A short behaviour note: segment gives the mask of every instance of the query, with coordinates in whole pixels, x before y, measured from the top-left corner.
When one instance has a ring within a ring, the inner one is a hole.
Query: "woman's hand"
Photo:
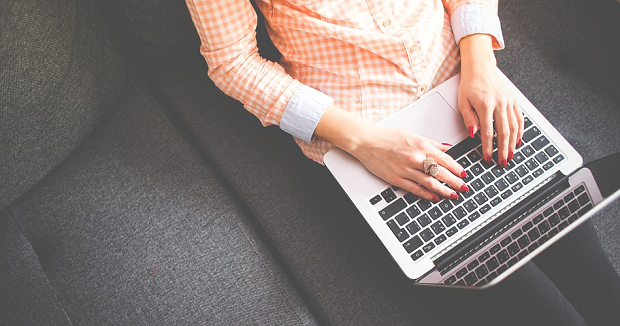
[[[461,70],[461,80],[458,93],[458,105],[471,138],[480,129],[484,159],[489,163],[492,158],[494,129],[497,134],[497,159],[500,165],[505,167],[508,161],[512,159],[516,146],[520,143],[523,133],[523,117],[514,95],[508,88],[497,70],[492,48],[491,36],[482,34],[475,34],[463,38],[460,43],[462,63]]]
[[[356,157],[367,169],[380,178],[393,185],[406,190],[424,199],[438,201],[443,197],[457,199],[457,192],[470,190],[460,178],[466,175],[463,169],[457,162],[444,152],[451,147],[406,131],[378,126],[366,121],[355,115],[340,109],[332,105],[325,112],[315,130],[315,135],[328,141]],[[439,172],[433,177],[425,174],[423,161],[428,157],[432,158],[439,164]],[[448,186],[441,183],[445,182]]]

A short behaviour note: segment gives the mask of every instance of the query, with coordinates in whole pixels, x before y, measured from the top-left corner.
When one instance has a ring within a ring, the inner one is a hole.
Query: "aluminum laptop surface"
[[[508,79],[504,77],[532,127],[537,141],[545,137],[544,147],[553,146],[553,152],[546,155],[549,160],[544,166],[536,167],[536,175],[527,177],[527,183],[516,181],[521,185],[501,202],[477,206],[471,210],[462,208],[472,199],[456,201],[446,199],[439,203],[429,203],[418,199],[402,190],[394,188],[368,171],[358,160],[340,149],[335,149],[327,153],[324,158],[325,164],[385,246],[408,278],[418,281],[436,270],[436,261],[456,248],[491,222],[514,207],[520,202],[543,187],[556,176],[570,174],[582,165],[582,159],[576,151]],[[457,105],[457,95],[460,76],[457,75],[433,89],[416,101],[378,123],[384,126],[402,129],[442,142],[456,144],[455,148],[473,141],[469,138]],[[466,213],[466,217],[459,214],[462,219],[451,218],[441,223],[436,222],[443,218],[436,215],[419,220],[430,212],[442,212],[447,205]],[[414,212],[403,213],[409,208],[399,207],[404,204],[416,206]],[[481,160],[475,161],[472,157],[470,169],[478,168]],[[437,237],[430,241],[423,240],[430,232]],[[403,211],[393,215],[396,205]],[[523,150],[534,144],[525,143]],[[427,232],[440,223],[444,229],[438,227]],[[521,155],[530,162],[531,158]],[[513,174],[496,170],[499,173]]]

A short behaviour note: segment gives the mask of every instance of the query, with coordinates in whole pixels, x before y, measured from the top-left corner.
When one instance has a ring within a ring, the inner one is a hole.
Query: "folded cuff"
[[[302,84],[295,92],[290,99],[285,109],[280,122],[280,128],[291,135],[308,143],[312,142],[314,132],[319,121],[326,109],[330,104],[334,103],[334,99],[308,86]]]
[[[465,5],[460,7],[455,10],[451,17],[451,23],[455,40],[458,45],[463,37],[473,34],[489,34],[494,38],[493,43],[494,49],[504,49],[504,41],[501,29],[500,21],[496,11],[493,7],[483,5],[473,4],[471,5]]]

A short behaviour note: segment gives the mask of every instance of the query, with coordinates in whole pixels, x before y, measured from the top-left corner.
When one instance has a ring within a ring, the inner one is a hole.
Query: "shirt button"
[[[427,91],[428,90],[428,86],[429,85],[425,84],[420,87],[420,91],[423,93]]]
[[[415,44],[409,48],[409,52],[412,53],[416,51],[418,51],[419,48],[417,44]]]
[[[391,20],[389,19],[385,19],[382,23],[383,26],[387,28],[388,27],[391,25]]]

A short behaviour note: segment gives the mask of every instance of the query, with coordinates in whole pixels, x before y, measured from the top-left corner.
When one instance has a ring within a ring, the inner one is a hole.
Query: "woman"
[[[499,77],[493,50],[504,48],[497,10],[497,1],[489,0],[398,1],[328,0],[257,0],[256,4],[265,17],[270,38],[282,54],[279,64],[265,60],[258,53],[255,34],[256,14],[249,0],[208,1],[186,0],[201,40],[201,51],[209,67],[209,75],[217,86],[230,96],[238,100],[265,125],[276,125],[293,136],[305,155],[321,164],[324,153],[335,146],[347,151],[358,159],[373,173],[387,182],[430,200],[458,197],[458,193],[469,189],[462,179],[464,168],[444,153],[451,145],[403,131],[376,126],[375,122],[400,109],[460,71],[461,77],[458,94],[459,109],[471,137],[480,131],[484,159],[491,162],[493,152],[493,133],[497,133],[497,164],[504,166],[512,159],[513,153],[523,134],[523,118],[514,96]],[[523,289],[528,297],[536,296],[536,290],[522,286],[522,280],[538,280],[547,287],[554,288],[543,293],[554,295],[560,292],[551,282],[545,279],[533,264],[528,264],[512,281],[506,280],[504,288]],[[548,319],[565,325],[566,319],[578,323],[584,320],[568,306],[550,304],[553,312]],[[433,177],[424,173],[423,161],[429,156],[441,165],[440,172]],[[491,302],[499,288],[484,294],[466,294],[468,298],[478,297]],[[580,234],[593,238],[591,230]],[[613,283],[618,284],[616,274]]]

